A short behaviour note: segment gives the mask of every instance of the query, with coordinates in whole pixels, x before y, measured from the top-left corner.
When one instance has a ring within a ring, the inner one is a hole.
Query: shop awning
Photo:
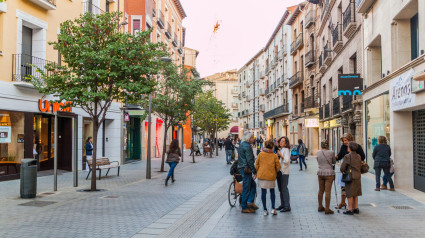
[[[238,126],[235,126],[231,128],[230,131],[231,134],[239,134],[239,130]]]

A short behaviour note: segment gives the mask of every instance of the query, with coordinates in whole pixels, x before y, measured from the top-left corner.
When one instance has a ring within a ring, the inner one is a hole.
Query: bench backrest
[[[109,165],[110,165],[110,162],[108,158],[106,157],[103,157],[96,159],[96,166]],[[90,159],[87,160],[89,166],[92,166],[92,160]]]

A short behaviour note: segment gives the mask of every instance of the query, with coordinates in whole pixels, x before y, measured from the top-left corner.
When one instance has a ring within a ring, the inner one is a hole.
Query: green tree
[[[152,98],[152,111],[160,117],[163,121],[164,128],[163,149],[161,167],[161,172],[163,172],[164,168],[166,149],[166,143],[168,134],[170,127],[178,125],[180,123],[184,123],[194,107],[194,97],[202,92],[202,87],[208,83],[204,80],[191,78],[188,71],[182,67],[178,67],[171,63],[164,63],[163,72],[162,71],[163,78],[158,80],[159,82],[157,86],[156,94]],[[146,107],[147,103],[145,100],[144,104]]]
[[[46,95],[51,94],[57,97],[58,101],[71,101],[73,106],[79,106],[90,115],[93,122],[93,164],[95,164],[97,147],[97,138],[99,127],[105,121],[105,116],[113,101],[128,103],[137,103],[140,99],[140,95],[152,93],[157,82],[146,75],[156,75],[160,69],[160,58],[166,54],[163,44],[155,44],[150,42],[150,31],[143,31],[135,35],[119,32],[120,13],[114,12],[95,15],[89,12],[78,18],[61,23],[58,41],[48,43],[60,52],[63,58],[64,65],[48,64],[44,70],[37,70],[43,75],[38,78],[33,77],[32,82],[39,91]],[[96,190],[96,174],[95,166],[92,166],[91,191]]]

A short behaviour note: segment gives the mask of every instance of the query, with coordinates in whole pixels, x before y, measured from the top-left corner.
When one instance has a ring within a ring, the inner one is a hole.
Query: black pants
[[[278,186],[281,205],[283,208],[290,209],[290,200],[288,188],[288,181],[289,175],[283,175],[280,170],[277,175],[277,182]]]
[[[384,175],[387,179],[390,185],[390,188],[394,188],[394,184],[392,179],[390,175],[390,167],[375,167],[376,184],[376,188],[380,188],[381,182],[380,183],[381,175],[381,169],[383,170],[384,174]]]

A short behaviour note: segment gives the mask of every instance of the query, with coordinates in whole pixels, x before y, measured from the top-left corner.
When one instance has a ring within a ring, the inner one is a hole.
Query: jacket
[[[238,165],[238,169],[242,169],[246,167],[248,167],[252,170],[253,174],[257,174],[254,163],[255,160],[251,145],[247,142],[245,141],[240,144],[239,152]]]
[[[317,152],[317,160],[319,169],[318,170],[317,175],[320,176],[331,176],[335,175],[335,172],[333,166],[336,162],[336,159],[333,151],[331,150],[320,150],[318,151]]]
[[[86,151],[86,155],[90,155],[89,156],[93,155],[93,144],[91,142],[87,142],[89,143],[86,143],[85,147]]]
[[[305,154],[305,144],[304,143],[300,144],[297,148],[297,151],[299,155],[303,156],[307,156]]]
[[[381,144],[379,144],[375,146],[373,150],[372,156],[374,160],[374,168],[386,167],[390,167],[391,166],[390,159],[391,153],[391,149],[389,145]]]
[[[180,150],[175,150],[177,151],[167,151],[167,158],[166,162],[179,162],[180,160],[181,153]]]
[[[277,172],[280,171],[281,167],[278,157],[276,154],[269,152],[259,152],[261,153],[257,156],[256,165],[255,167],[257,171],[257,178],[262,180],[266,180],[273,181],[275,180],[277,176]]]
[[[344,143],[341,147],[339,152],[337,156],[338,157],[337,160],[338,161],[344,158],[345,155],[349,154],[348,149],[348,145],[347,147]],[[362,161],[365,161],[365,154],[361,146],[358,143],[358,148],[356,152],[359,156],[360,155]]]
[[[284,148],[280,149],[281,156],[284,158],[281,157],[280,160],[281,166],[281,170],[282,174],[287,175],[289,175],[290,169],[290,150],[288,148]]]
[[[230,139],[226,139],[224,143],[225,149],[226,150],[233,150],[234,148],[233,144]]]
[[[362,161],[360,155],[355,152],[352,152],[344,156],[343,161],[343,162],[341,165],[340,170],[341,172],[345,172],[346,171],[347,167],[351,168],[351,175],[353,180],[360,180],[361,178],[361,169]]]

